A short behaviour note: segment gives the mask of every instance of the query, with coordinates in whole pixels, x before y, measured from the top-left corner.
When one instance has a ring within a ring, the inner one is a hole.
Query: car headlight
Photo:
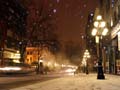
[[[75,69],[67,69],[66,72],[75,72]]]
[[[8,71],[13,70],[18,71],[22,69],[19,67],[2,67],[4,68],[0,68],[0,70],[4,70],[3,71],[5,70]]]

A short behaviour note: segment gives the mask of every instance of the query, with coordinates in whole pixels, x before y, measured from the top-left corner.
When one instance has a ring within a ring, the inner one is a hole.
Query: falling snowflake
[[[57,2],[58,4],[60,0],[57,0]]]
[[[91,13],[90,15],[93,16],[95,14]]]
[[[83,18],[83,15],[81,15],[81,18]]]
[[[12,13],[14,13],[14,10],[11,8],[9,8],[9,11]]]
[[[53,11],[55,14],[57,10],[55,9],[53,9]]]
[[[84,9],[86,6],[86,4],[84,4]]]

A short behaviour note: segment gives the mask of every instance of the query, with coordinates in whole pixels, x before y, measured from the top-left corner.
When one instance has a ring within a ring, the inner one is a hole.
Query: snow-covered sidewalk
[[[18,88],[10,89],[13,90],[120,90],[120,76],[110,75],[105,75],[105,78],[107,79],[103,80],[99,80],[95,78],[97,78],[97,74],[91,74],[87,75],[85,74],[81,74],[79,75],[64,77],[60,78],[46,81],[30,85]]]

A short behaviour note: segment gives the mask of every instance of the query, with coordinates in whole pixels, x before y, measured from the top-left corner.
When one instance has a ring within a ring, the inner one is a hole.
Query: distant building
[[[26,58],[25,62],[29,64],[32,64],[34,62],[38,62],[39,54],[40,52],[37,47],[26,47]]]
[[[112,55],[111,53],[112,57],[112,60],[110,64],[111,64],[111,68],[110,66],[111,70],[111,72],[113,72],[115,74],[120,74],[120,0],[113,0],[112,4],[111,13],[112,18],[111,16],[112,20],[111,18],[112,22],[111,35],[111,42],[112,40],[111,44],[112,48],[111,51]]]
[[[45,63],[43,64],[46,65],[51,62],[51,63],[55,62],[55,56],[51,53],[50,52],[47,47],[39,48],[41,47],[26,47],[26,54],[25,63],[31,64],[37,62],[35,63],[41,62]]]

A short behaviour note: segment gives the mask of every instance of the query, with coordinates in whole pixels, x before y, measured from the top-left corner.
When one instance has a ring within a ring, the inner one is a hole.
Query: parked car
[[[9,63],[1,67],[0,68],[0,73],[5,74],[25,74],[30,73],[35,71],[35,68],[34,68],[29,65],[25,63],[16,63],[13,62]]]

